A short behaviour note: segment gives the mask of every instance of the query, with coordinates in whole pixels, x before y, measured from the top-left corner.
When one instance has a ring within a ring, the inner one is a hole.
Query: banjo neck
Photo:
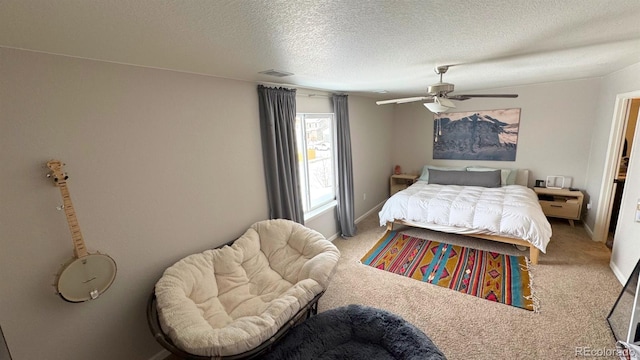
[[[65,181],[58,183],[63,201],[63,207],[71,234],[74,247],[74,254],[77,259],[88,255],[88,252],[82,236],[78,221],[76,215],[71,199],[69,191]]]
[[[68,177],[62,170],[63,163],[58,160],[52,160],[47,163],[47,167],[52,170],[52,173],[47,176],[52,177],[56,186],[59,187],[63,200],[63,206],[60,208],[64,210],[72,237],[74,248],[74,256],[77,258],[85,257],[89,255],[81,233],[79,225],[74,209],[66,182]]]

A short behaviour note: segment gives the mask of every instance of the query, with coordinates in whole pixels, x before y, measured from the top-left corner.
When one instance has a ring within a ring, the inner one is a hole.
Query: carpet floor
[[[540,302],[540,312],[536,313],[477,298],[436,286],[427,286],[423,283],[364,265],[359,261],[385,232],[385,228],[378,225],[377,212],[359,222],[357,236],[347,239],[339,238],[333,241],[342,254],[336,274],[319,304],[319,312],[350,304],[360,304],[380,308],[402,316],[427,334],[448,359],[561,359],[576,358],[589,351],[615,348],[615,341],[605,320],[622,287],[609,267],[610,251],[603,243],[593,242],[578,222],[574,228],[564,221],[551,219],[553,235],[546,254],[540,253],[540,261],[531,271],[537,296]],[[512,255],[527,255],[527,251],[520,251],[510,245],[420,229],[406,228],[405,233],[418,237]]]

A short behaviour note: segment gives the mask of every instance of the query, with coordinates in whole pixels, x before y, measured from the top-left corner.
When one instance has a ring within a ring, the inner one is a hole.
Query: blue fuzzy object
[[[263,360],[301,360],[305,359],[324,360],[350,359],[355,360],[440,360],[446,358],[427,336],[420,330],[400,317],[384,310],[358,305],[349,305],[321,313],[305,321],[291,330],[282,341],[275,345],[272,351],[264,356]]]

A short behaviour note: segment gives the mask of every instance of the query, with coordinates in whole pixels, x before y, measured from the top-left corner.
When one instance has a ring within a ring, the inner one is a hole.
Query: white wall
[[[389,178],[392,173],[392,150],[395,145],[390,135],[394,130],[393,109],[376,105],[374,100],[360,97],[349,98],[349,103],[354,179],[355,217],[358,218],[388,198],[389,190]]]
[[[0,48],[0,162],[5,170],[0,189],[0,321],[14,360],[45,359],[148,359],[161,350],[146,326],[145,303],[164,268],[186,255],[223,244],[239,236],[251,224],[268,216],[262,160],[256,84],[195,75]],[[54,209],[61,203],[59,190],[46,177],[45,162],[53,157],[63,160],[70,175],[69,188],[89,251],[100,250],[112,256],[119,266],[115,284],[96,301],[77,304],[66,303],[54,295],[53,282],[61,264],[71,257],[72,242],[63,213]],[[372,193],[371,200],[356,202],[356,218],[383,199],[387,191],[385,179],[376,178],[390,168],[390,142],[382,139],[390,130],[391,113],[378,113],[373,100],[349,97],[354,157],[355,188]],[[322,221],[325,235],[332,235],[331,221]]]
[[[431,164],[457,166],[474,165],[514,168],[526,168],[530,170],[529,185],[533,185],[535,179],[545,179],[547,175],[561,175],[572,176],[576,187],[585,188],[589,148],[595,120],[595,113],[600,82],[598,78],[572,81],[549,83],[488,90],[479,93],[516,93],[520,96],[515,99],[474,99],[456,102],[456,111],[488,110],[506,108],[521,108],[521,115],[516,157],[515,161],[433,160],[433,115],[420,102],[411,104],[394,105],[396,109],[394,124],[393,141],[394,145],[393,162],[399,164],[407,172],[420,173],[423,164]]]

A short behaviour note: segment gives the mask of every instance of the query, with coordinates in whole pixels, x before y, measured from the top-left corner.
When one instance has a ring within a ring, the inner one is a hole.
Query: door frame
[[[614,180],[619,169],[620,159],[623,146],[623,140],[627,124],[631,100],[635,98],[640,98],[640,90],[631,92],[619,94],[616,97],[612,122],[600,190],[600,199],[597,206],[595,223],[593,234],[593,240],[601,242],[606,242],[611,218],[613,202],[613,188]]]

